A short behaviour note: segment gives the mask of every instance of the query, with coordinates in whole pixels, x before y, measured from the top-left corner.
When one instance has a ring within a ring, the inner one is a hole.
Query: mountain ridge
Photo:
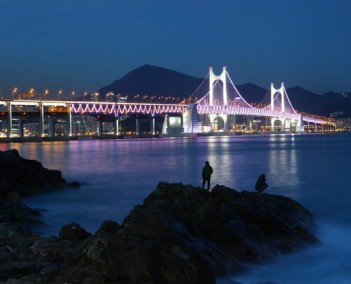
[[[142,96],[147,95],[151,96],[189,98],[201,84],[205,78],[199,78],[188,75],[169,69],[148,64],[145,64],[127,73],[124,76],[108,85],[102,87],[97,91],[101,94],[105,94],[111,92],[125,96],[132,97],[137,95]],[[343,113],[343,116],[351,116],[351,92],[339,93],[331,91],[324,94],[317,94],[298,86],[286,88],[286,90],[293,107],[298,111],[327,116],[335,112]],[[250,103],[260,103],[270,90],[262,87],[250,82],[244,84],[236,85],[236,87],[245,100]]]

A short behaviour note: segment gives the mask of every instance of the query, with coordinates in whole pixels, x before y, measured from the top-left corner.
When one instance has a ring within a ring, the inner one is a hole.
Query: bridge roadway
[[[184,115],[189,107],[185,104],[145,103],[123,102],[78,101],[69,100],[65,101],[53,100],[38,100],[32,99],[30,100],[12,100],[0,101],[0,107],[2,107],[1,117],[7,117],[8,124],[7,128],[8,137],[12,136],[12,120],[14,116],[19,116],[20,113],[32,114],[32,116],[40,116],[41,135],[43,136],[45,115],[66,114],[69,122],[69,134],[72,135],[72,115],[81,115],[85,114],[92,115],[105,115],[116,119],[117,123],[120,116],[131,114],[141,114],[148,115],[152,117],[156,115],[170,115],[175,114],[180,115]],[[197,104],[197,114],[226,114],[276,118],[297,120],[300,119],[308,123],[321,124],[329,124],[329,121],[319,118],[292,113],[284,113],[277,111],[252,107],[216,106],[203,105]],[[115,131],[118,132],[118,124]]]
[[[157,114],[182,114],[186,111],[187,105],[183,104],[142,103],[124,102],[109,102],[87,101],[69,101],[47,100],[9,100],[7,101],[0,101],[0,105],[5,106],[9,106],[25,107],[29,106],[40,107],[63,107],[71,109],[71,113],[76,114],[113,114],[116,118],[120,115],[133,114],[145,114],[153,116]],[[220,114],[228,114],[237,115],[269,117],[293,119],[298,119],[300,115],[292,113],[276,111],[265,108],[257,108],[253,107],[249,108],[245,107],[206,105],[197,105],[198,114],[207,114],[211,113]],[[309,123],[322,124],[329,122],[320,118],[310,116],[302,115],[302,120]]]
[[[292,119],[296,120],[300,119],[301,115],[293,113],[276,111],[265,108],[257,108],[253,107],[249,108],[245,107],[221,106],[198,105],[197,108],[199,114],[207,114],[211,113],[222,114],[226,114],[250,116],[267,117],[277,118]],[[308,123],[323,124],[328,121],[315,117],[302,115],[302,120]]]

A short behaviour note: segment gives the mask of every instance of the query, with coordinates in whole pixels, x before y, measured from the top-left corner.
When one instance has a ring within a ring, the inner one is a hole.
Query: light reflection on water
[[[159,181],[180,182],[197,186],[201,186],[201,169],[207,159],[215,170],[212,179],[212,185],[221,184],[240,190],[253,190],[256,179],[262,173],[266,174],[269,185],[268,192],[286,195],[304,202],[310,200],[315,190],[323,188],[330,183],[330,160],[335,163],[339,148],[335,147],[335,143],[339,143],[334,136],[328,137],[320,135],[311,136],[305,135],[272,135],[270,136],[202,137],[196,139],[186,138],[152,139],[96,140],[61,142],[23,143],[1,144],[2,149],[16,148],[24,158],[40,160],[44,166],[48,168],[61,170],[65,178],[69,181],[79,181],[84,184],[78,192],[70,191],[57,194],[57,203],[61,199],[58,197],[72,194],[69,199],[79,203],[72,207],[79,207],[82,213],[87,206],[90,212],[95,207],[111,213],[111,218],[117,218],[112,214],[120,204],[129,204],[128,209],[145,198],[156,186]],[[46,207],[47,203],[44,197],[36,197],[27,201],[34,204],[38,200],[43,203],[40,207]],[[70,208],[65,208],[65,216],[69,216]],[[99,218],[99,211],[97,210],[95,219]],[[117,216],[118,220],[122,220],[123,216]],[[322,190],[322,195],[329,193]],[[88,206],[83,202],[90,202]],[[102,218],[106,217],[102,211]],[[330,151],[336,152],[331,155]]]
[[[214,169],[212,185],[221,184],[240,190],[253,190],[257,177],[262,173],[266,174],[269,185],[267,192],[291,197],[299,201],[314,213],[320,224],[320,234],[325,241],[328,257],[336,257],[328,246],[331,234],[336,238],[341,234],[349,234],[351,217],[349,209],[351,194],[349,183],[349,174],[351,151],[351,134],[339,135],[290,135],[215,137],[151,139],[97,140],[58,142],[0,144],[0,150],[16,148],[24,158],[40,160],[45,167],[60,170],[68,181],[79,181],[84,184],[81,188],[46,194],[24,200],[29,206],[36,208],[46,208],[45,219],[49,226],[43,229],[43,233],[56,235],[61,227],[70,222],[77,222],[91,232],[95,232],[104,220],[111,219],[121,223],[124,217],[154,189],[159,181],[180,182],[197,186],[201,186],[201,170],[206,160],[210,161]],[[274,264],[259,270],[257,279],[246,277],[244,283],[253,283],[258,279],[270,279],[264,277],[265,273],[273,275],[278,268]],[[307,263],[323,267],[322,254],[317,250]],[[297,262],[305,261],[306,254],[302,253],[291,260],[294,269],[299,269]],[[351,252],[349,254],[341,253],[343,259],[338,261],[351,263]],[[339,272],[347,275],[351,275],[344,270]],[[328,231],[334,228],[338,233]],[[277,275],[277,279],[285,276]]]

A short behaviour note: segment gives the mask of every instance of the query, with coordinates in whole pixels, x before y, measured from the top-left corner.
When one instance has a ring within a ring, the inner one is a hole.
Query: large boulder
[[[46,226],[42,221],[42,210],[29,208],[29,207],[20,202],[15,202],[0,200],[0,283],[54,283],[54,280],[59,272],[65,259],[70,255],[80,251],[85,240],[74,242],[56,237],[42,237],[35,232],[38,226]]]
[[[64,225],[59,232],[59,237],[61,240],[65,240],[72,241],[72,242],[84,240],[90,237],[92,235],[84,229],[78,224],[74,222],[67,225]]]
[[[39,161],[22,158],[16,149],[13,149],[5,151],[0,151],[0,197],[5,200],[10,192],[17,192],[21,196],[30,196],[41,192],[59,189],[64,189],[68,187],[79,187],[79,182],[67,183],[63,177],[61,171],[52,169],[45,168]]]
[[[186,284],[215,283],[215,277],[229,273],[234,273],[243,269],[243,264],[249,262],[260,262],[273,257],[279,253],[287,253],[319,241],[314,236],[314,226],[312,214],[300,204],[290,198],[255,192],[239,192],[218,184],[210,193],[197,187],[160,182],[155,190],[144,201],[142,205],[137,205],[125,219],[122,226],[109,222],[87,241],[80,253],[67,259],[55,283],[181,283]]]

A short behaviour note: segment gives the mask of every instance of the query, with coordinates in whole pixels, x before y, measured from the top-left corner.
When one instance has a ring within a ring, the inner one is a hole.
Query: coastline
[[[168,135],[158,134],[154,135],[150,134],[132,135],[119,135],[87,136],[81,136],[65,137],[61,136],[53,137],[14,137],[10,138],[6,137],[0,137],[0,143],[15,143],[38,142],[45,142],[68,141],[95,140],[111,140],[132,139],[169,138],[197,138],[213,136],[214,137],[251,137],[264,136],[305,135],[314,135],[331,134],[335,134],[346,133],[346,131],[341,132],[302,132],[298,133],[292,132],[257,132],[253,133],[231,132],[223,133],[225,132],[199,133],[186,133],[178,135]]]
[[[139,283],[181,283],[188,284],[195,283],[193,279],[198,279],[197,283],[215,284],[216,277],[244,271],[247,263],[264,263],[282,253],[290,253],[318,243],[318,239],[314,235],[314,223],[312,214],[300,204],[287,197],[255,192],[239,191],[217,184],[210,192],[194,186],[177,183],[159,182],[158,186],[140,205],[136,204],[121,225],[111,220],[104,221],[95,233],[90,233],[76,223],[64,225],[57,236],[43,237],[30,230],[19,230],[15,218],[9,223],[1,223],[1,237],[7,240],[4,249],[12,253],[10,259],[6,254],[7,260],[6,265],[2,267],[2,280],[16,279],[30,283],[81,283],[94,279],[95,283],[106,283],[107,279],[112,279],[117,283],[139,279]],[[28,207],[22,214],[27,215],[32,209],[35,214],[29,221],[30,228],[35,228],[41,213]],[[17,203],[15,207],[24,205]],[[21,213],[17,219],[21,220]]]

